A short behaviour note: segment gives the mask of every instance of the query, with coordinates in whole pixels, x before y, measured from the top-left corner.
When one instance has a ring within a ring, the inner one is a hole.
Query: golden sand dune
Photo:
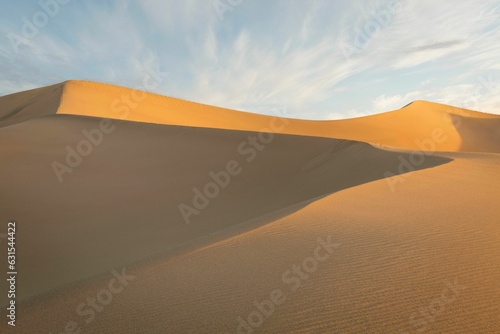
[[[39,116],[42,109],[45,114],[55,113],[109,118],[140,122],[250,131],[269,131],[273,126],[272,117],[210,106],[122,87],[86,81],[68,81],[61,84],[32,91],[24,92],[4,97],[0,100],[5,106],[0,114],[6,124],[24,120],[33,108],[38,108],[32,116]],[[500,115],[493,115],[425,101],[416,101],[401,109],[367,117],[334,121],[314,121],[290,119],[288,125],[279,133],[354,140],[367,142],[387,146],[418,150],[492,152],[500,153],[498,143],[500,139]],[[40,95],[36,101],[31,97],[36,94]]]
[[[396,111],[355,119],[336,121],[309,121],[263,116],[214,107],[97,83],[73,81],[0,98],[0,221],[18,220],[18,316],[17,333],[196,333],[421,333],[500,333],[499,305],[500,207],[495,203],[500,196],[499,116],[418,101]],[[1,294],[0,305],[6,304],[6,295]],[[2,279],[0,292],[7,287]]]

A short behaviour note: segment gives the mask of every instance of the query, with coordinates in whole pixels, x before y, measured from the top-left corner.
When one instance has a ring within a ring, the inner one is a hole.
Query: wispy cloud
[[[450,40],[452,41],[448,41],[438,42],[434,43],[413,48],[408,50],[408,52],[419,52],[423,51],[432,50],[449,49],[449,48],[454,46],[463,44],[465,40]]]

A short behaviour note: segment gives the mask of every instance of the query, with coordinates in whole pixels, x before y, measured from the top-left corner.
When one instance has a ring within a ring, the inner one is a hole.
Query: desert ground
[[[0,222],[17,221],[17,321],[14,331],[2,321],[2,332],[29,333],[255,333],[500,333],[500,116],[419,100],[399,109],[367,117],[330,121],[315,121],[260,115],[211,106],[105,84],[85,81],[67,81],[60,84],[0,97]],[[4,319],[7,296],[0,296]],[[6,280],[1,280],[0,291],[6,291]],[[6,267],[4,255],[0,264]]]

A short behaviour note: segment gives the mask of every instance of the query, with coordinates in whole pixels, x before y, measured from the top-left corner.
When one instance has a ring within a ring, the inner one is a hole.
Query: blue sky
[[[151,69],[161,73],[163,79],[153,92],[198,102],[265,114],[273,114],[276,108],[286,109],[287,116],[310,119],[335,119],[367,115],[398,108],[414,100],[422,99],[500,114],[500,0],[465,1],[449,0],[371,0],[363,1],[317,0],[146,0],[142,1],[64,0],[0,0],[0,95],[47,85],[71,79],[98,81],[136,88]]]

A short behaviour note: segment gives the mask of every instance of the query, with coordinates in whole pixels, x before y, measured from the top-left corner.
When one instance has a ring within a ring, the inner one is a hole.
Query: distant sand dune
[[[500,152],[497,144],[500,140],[500,115],[493,115],[425,101],[416,101],[401,109],[371,116],[337,121],[313,121],[290,119],[289,124],[280,133],[354,140],[408,149],[447,151]],[[68,81],[61,84],[41,89],[45,98],[34,101],[22,114],[27,116],[33,108],[49,113],[67,114],[109,118],[140,122],[250,131],[261,131],[269,127],[273,117],[220,108],[116,86],[86,81]],[[19,108],[19,101],[26,101],[35,92],[29,91],[0,98],[0,101],[8,101],[4,110]],[[8,124],[26,119],[20,117],[4,120]],[[52,103],[59,99],[59,107],[55,110]],[[41,111],[36,111],[32,116],[39,116]]]

